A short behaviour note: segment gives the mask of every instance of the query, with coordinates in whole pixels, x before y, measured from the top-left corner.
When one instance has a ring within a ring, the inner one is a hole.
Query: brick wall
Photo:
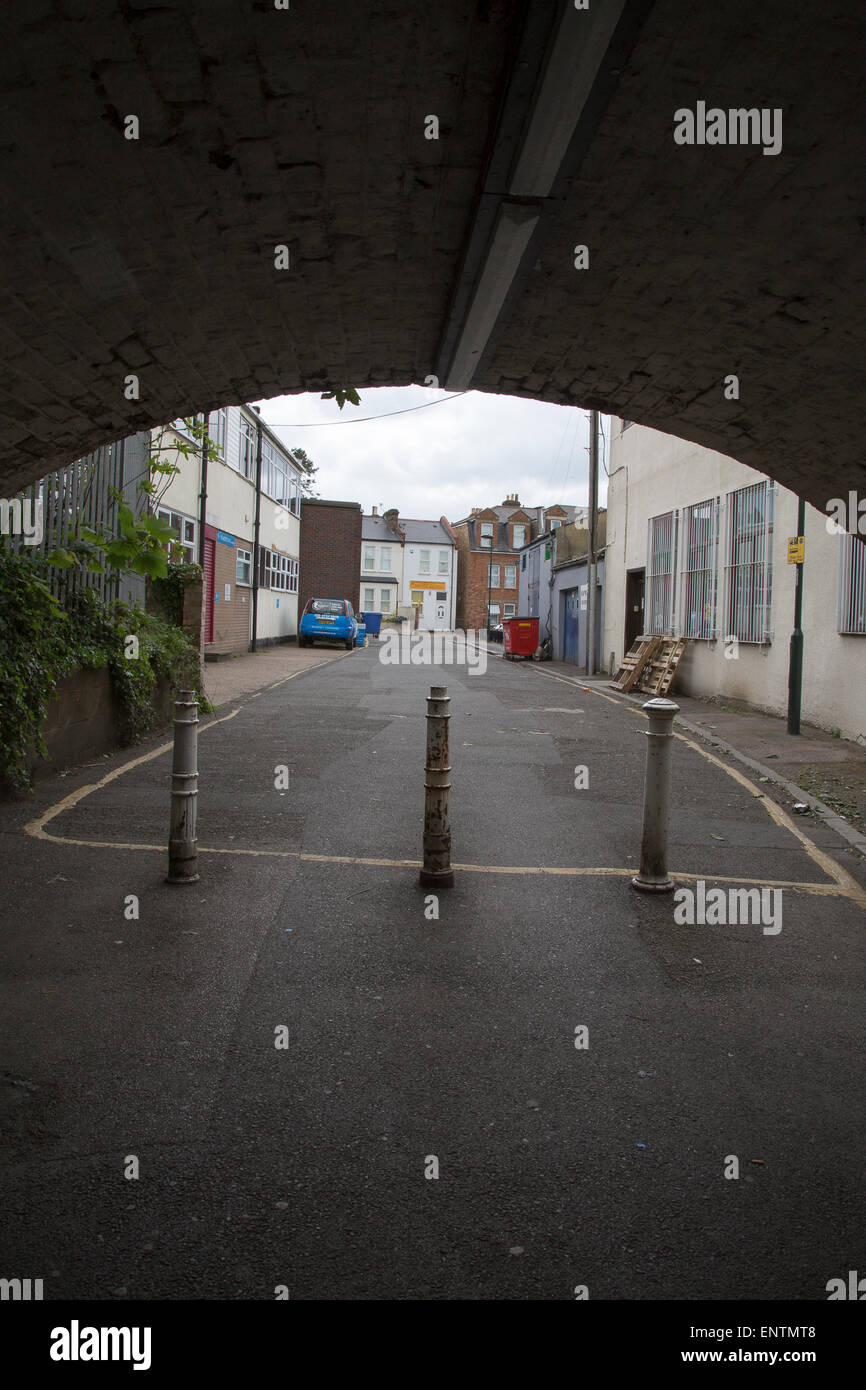
[[[303,499],[301,506],[299,569],[299,618],[310,597],[346,598],[356,607],[358,593],[358,578],[361,568],[362,507],[359,503],[330,501],[322,499]]]
[[[473,629],[486,628],[490,557],[490,552],[468,552],[465,557],[461,557],[461,562],[464,566],[465,584],[462,621],[458,618],[458,626]],[[515,565],[517,583],[514,588],[504,588],[501,583],[490,590],[490,601],[492,605],[499,604],[499,621],[504,615],[504,603],[513,603],[517,614],[520,567],[520,556],[511,551],[499,552],[493,551],[491,564],[500,566],[500,581],[504,580],[506,563]]]
[[[181,625],[186,636],[197,651],[201,654],[203,642],[203,583],[201,581],[186,586],[183,597]]]
[[[214,604],[214,641],[206,647],[207,653],[220,654],[248,650],[251,629],[252,591],[250,587],[238,586],[236,580],[236,562],[237,548],[224,544],[217,539],[215,550],[215,571],[214,588],[219,597]],[[237,547],[253,552],[252,541],[236,537]],[[226,600],[226,584],[230,585],[230,597]]]
[[[456,614],[455,619],[456,627],[461,630],[466,630],[469,625],[466,619],[466,600],[468,588],[469,558],[470,553],[469,549],[468,528],[463,525],[452,528],[457,542],[457,573],[456,596]]]

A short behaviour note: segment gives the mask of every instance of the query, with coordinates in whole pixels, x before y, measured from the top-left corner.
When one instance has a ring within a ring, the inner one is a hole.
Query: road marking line
[[[754,798],[760,800],[771,819],[794,836],[814,863],[838,885],[841,893],[855,901],[861,907],[866,909],[866,890],[840,865],[829,855],[819,848],[775,801],[760,791],[759,787],[738,769],[724,762],[699,743],[674,730],[674,736],[726,773],[752,793]],[[646,714],[642,708],[591,687],[583,687],[577,681],[533,667],[540,674],[570,686],[599,696],[646,719]]]
[[[815,895],[846,896],[866,910],[866,892],[846,870],[816,846],[773,800],[765,797],[745,775],[724,763],[694,741],[676,732],[676,737],[730,775],[760,799],[771,818],[782,828],[789,830],[812,859],[832,880],[830,884],[670,872],[674,881],[689,883],[703,876],[708,881],[790,888]],[[167,847],[131,842],[116,842],[74,839],[48,833],[44,827],[62,813],[130,770],[154,759],[173,748],[173,741],[169,741],[115,769],[97,782],[79,788],[23,827],[24,832],[36,839],[79,847],[164,853]],[[339,863],[369,867],[419,868],[422,861],[362,857],[317,855],[300,851],[256,850],[199,846],[198,853],[256,857],[296,858],[302,862]],[[511,875],[594,876],[634,877],[637,868],[510,866],[453,864],[454,871]],[[595,694],[646,718],[642,709],[591,689]],[[235,717],[240,712],[238,708],[202,726],[201,733]],[[553,673],[539,671],[544,675],[574,688],[578,683]],[[305,672],[297,671],[266,688],[272,689]]]
[[[300,862],[388,868],[421,868],[421,860],[377,858],[347,855],[327,855],[295,850],[264,850],[198,845],[198,855],[208,854],[243,857],[296,859]],[[510,875],[543,875],[567,877],[596,876],[610,876],[632,878],[637,872],[637,866],[626,868],[587,866],[527,866],[485,865],[456,863],[452,866],[455,872]],[[821,883],[807,881],[757,879],[708,873],[691,873],[671,871],[669,877],[677,882],[691,883],[702,877],[707,882],[789,889],[819,896],[850,896],[848,890],[837,882]],[[72,839],[43,833],[38,838],[65,845],[88,848],[165,853],[167,847],[143,843]]]
[[[111,772],[94,784],[88,784],[76,790],[48,809],[40,816],[23,827],[24,832],[35,838],[51,840],[63,843],[79,843],[62,837],[48,835],[44,831],[44,826],[65,810],[71,809],[87,796],[100,789],[133,768],[139,766],[152,760],[173,748],[173,739],[124,764]],[[204,733],[210,728],[234,718],[240,711],[239,706],[229,713],[202,726],[199,733]]]

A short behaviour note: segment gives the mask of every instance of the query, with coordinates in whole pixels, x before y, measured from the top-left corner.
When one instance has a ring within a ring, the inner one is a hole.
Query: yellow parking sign
[[[788,549],[787,560],[788,564],[798,564],[804,562],[805,542],[805,536],[788,537]]]

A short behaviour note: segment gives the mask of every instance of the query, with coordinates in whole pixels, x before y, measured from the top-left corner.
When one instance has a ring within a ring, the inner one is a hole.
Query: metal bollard
[[[666,866],[670,793],[670,775],[674,717],[679,711],[679,706],[673,701],[663,698],[653,698],[641,706],[649,717],[644,805],[640,868],[638,875],[632,878],[632,887],[645,892],[665,892],[673,890],[674,884],[668,875]]]
[[[450,716],[448,709],[450,702],[446,687],[432,687],[427,702],[427,738],[423,848],[423,864],[418,881],[422,886],[439,887],[453,887],[454,876],[451,864],[450,789],[449,724]]]
[[[169,869],[165,882],[176,884],[192,883],[200,880],[197,865],[197,803],[198,789],[197,744],[198,709],[194,691],[181,691],[175,703],[175,709],[169,852]]]

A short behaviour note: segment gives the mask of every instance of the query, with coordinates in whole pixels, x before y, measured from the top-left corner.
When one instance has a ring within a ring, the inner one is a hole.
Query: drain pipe
[[[199,548],[198,562],[203,571],[205,562],[205,538],[208,472],[209,434],[208,425],[209,417],[206,412],[203,416],[203,431],[201,445],[200,489]]]
[[[262,447],[262,429],[261,418],[256,421],[257,436],[256,451],[255,511],[254,532],[253,569],[252,612],[252,633],[250,651],[257,652],[257,627],[259,584],[260,528]],[[252,407],[259,415],[258,408]]]

